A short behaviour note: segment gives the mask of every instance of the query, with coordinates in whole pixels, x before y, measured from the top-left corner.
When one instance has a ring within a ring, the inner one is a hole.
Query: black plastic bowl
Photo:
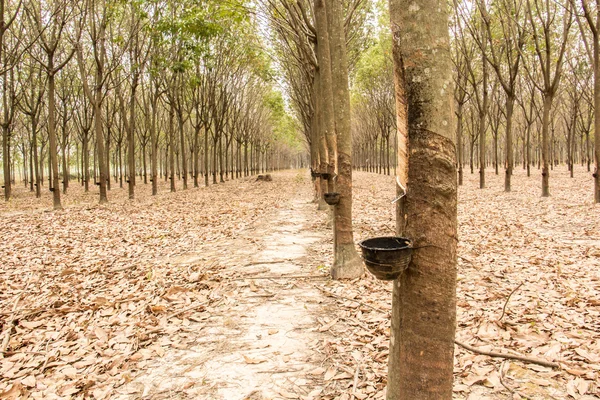
[[[340,193],[335,192],[332,192],[328,193],[324,193],[324,198],[325,202],[329,205],[336,205],[339,203],[340,197]]]
[[[398,278],[404,270],[406,270],[411,260],[412,252],[412,243],[410,239],[399,237],[376,237],[359,242],[365,264],[367,268],[377,279],[384,280],[393,280]]]

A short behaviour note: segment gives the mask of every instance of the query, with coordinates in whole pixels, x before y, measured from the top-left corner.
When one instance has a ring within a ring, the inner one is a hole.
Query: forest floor
[[[384,399],[388,350],[391,283],[378,281],[369,275],[349,283],[328,280],[332,249],[328,212],[315,210],[307,171],[276,172],[273,183],[244,179],[204,188],[168,193],[164,185],[156,198],[143,183],[137,187],[137,200],[128,201],[126,190],[112,189],[108,205],[97,206],[97,196],[74,185],[63,199],[64,211],[53,212],[49,192],[41,200],[19,187],[12,201],[0,204],[0,384],[0,398],[241,399]],[[481,349],[516,353],[561,364],[559,369],[477,354],[456,346],[454,391],[456,399],[600,399],[600,206],[593,205],[591,175],[578,167],[572,180],[562,166],[551,174],[551,198],[541,198],[539,170],[529,178],[518,168],[511,193],[503,193],[503,178],[488,170],[488,189],[478,190],[477,174],[465,173],[465,184],[459,191],[459,260],[457,298],[457,340]],[[354,223],[356,240],[390,234],[393,224],[394,178],[356,171],[354,183]]]

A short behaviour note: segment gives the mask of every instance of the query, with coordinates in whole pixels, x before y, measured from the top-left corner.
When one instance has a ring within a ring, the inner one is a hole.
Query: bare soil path
[[[152,359],[143,367],[144,372],[118,392],[130,392],[125,398],[194,398],[235,400],[248,399],[304,398],[314,398],[322,392],[323,386],[311,372],[315,371],[320,378],[319,368],[326,357],[317,351],[317,345],[325,334],[316,329],[327,310],[323,303],[331,302],[311,284],[312,280],[323,280],[327,277],[310,266],[307,257],[313,245],[324,239],[324,234],[312,231],[311,226],[314,222],[314,204],[310,202],[310,192],[303,187],[291,187],[284,197],[254,225],[238,232],[231,239],[218,241],[220,261],[224,266],[220,273],[226,277],[235,277],[229,292],[211,295],[213,299],[221,297],[224,301],[219,305],[208,308],[206,317],[190,323],[185,330],[194,336],[188,347],[169,348],[161,358]],[[215,249],[200,245],[196,254],[179,257],[176,262],[183,265],[195,263],[201,255],[213,253]]]

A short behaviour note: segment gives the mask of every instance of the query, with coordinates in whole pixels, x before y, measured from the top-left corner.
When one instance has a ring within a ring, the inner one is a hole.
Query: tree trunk
[[[127,133],[128,155],[128,193],[129,199],[135,199],[135,184],[136,182],[135,165],[135,96],[137,84],[134,73],[134,80],[132,83],[131,96],[129,106],[129,121]]]
[[[183,111],[180,109],[177,110],[179,132],[180,140],[181,164],[182,171],[183,189],[186,190],[187,188],[188,170],[185,149],[184,126]]]
[[[123,156],[122,151],[123,153],[122,141],[118,141],[118,167],[119,171],[118,174],[119,182],[119,186],[122,190],[123,186]]]
[[[552,105],[553,96],[549,94],[544,94],[543,105],[542,134],[542,197],[550,197],[549,186],[549,165],[551,154],[550,155],[549,129],[549,116]]]
[[[496,131],[494,135],[494,163],[495,175],[499,175],[499,171],[498,154],[498,131]]]
[[[38,152],[37,135],[37,122],[33,123],[32,121],[32,137],[33,157],[33,161],[35,168],[35,186],[36,198],[41,198],[41,186],[40,171],[39,166],[40,164]]]
[[[405,199],[405,214],[400,216],[399,233],[412,239],[415,247],[427,246],[415,251],[408,269],[394,283],[387,400],[448,400],[452,399],[454,342],[456,321],[456,293],[457,200],[456,153],[452,129],[453,124],[452,65],[450,56],[447,11],[439,2],[431,0],[414,0],[408,8],[403,0],[390,0],[390,12],[392,21],[394,54],[397,95],[407,98],[410,153],[408,161],[408,190]]]
[[[209,129],[205,128],[204,135],[204,169],[205,187],[209,186],[209,148],[208,144],[209,144],[208,130]]]
[[[103,127],[101,115],[102,109],[101,111],[102,98],[103,94],[100,85],[96,85],[94,107],[95,116],[94,117],[94,122],[96,137],[97,151],[97,155],[99,170],[99,184],[100,196],[99,203],[103,204],[108,202],[107,195],[107,180],[111,178],[107,174],[107,169],[105,165]]]
[[[586,158],[587,170],[589,173],[591,169],[590,166],[591,162],[590,151],[590,134],[589,130],[587,131],[586,132]]]
[[[334,263],[331,270],[331,274],[334,279],[353,279],[361,276],[364,271],[362,262],[356,250],[353,237],[352,216],[352,144],[349,83],[348,78],[348,65],[342,0],[327,0],[326,9],[329,37],[331,56],[331,68],[335,125],[337,136],[337,190],[340,194],[340,201],[334,208]]]
[[[219,183],[224,183],[224,175],[223,177],[224,171],[224,158],[222,142],[222,138],[223,134],[221,134],[220,136],[219,134],[218,147],[219,145],[218,151],[219,149],[218,153],[219,159],[218,157],[219,163]]]
[[[594,144],[594,148],[595,170],[593,174],[594,182],[594,199],[595,203],[600,203],[600,122],[600,46],[598,36],[600,33],[596,32],[593,42],[594,70],[594,135],[595,139]],[[600,17],[597,17],[596,28],[597,30],[600,26]],[[596,10],[597,14],[600,11]]]
[[[526,131],[526,155],[527,173],[527,177],[530,177],[531,173],[531,124],[528,123],[528,125]]]
[[[4,189],[5,201],[10,201],[11,191],[10,166],[10,136],[8,123],[4,123],[2,127],[3,135],[3,162],[4,184]]]
[[[156,129],[156,114],[158,110],[157,103],[159,97],[153,94],[152,106],[152,110],[150,130],[151,150],[151,173],[152,191],[152,195],[157,195],[158,191],[158,167],[157,163],[158,155],[158,139]]]
[[[316,69],[314,81],[315,101],[315,110],[313,122],[315,131],[315,138],[318,157],[317,162],[319,174],[326,173],[328,169],[328,150],[325,131],[322,127],[325,123],[324,119],[322,116],[323,112],[321,104],[324,100],[321,87],[323,86],[320,69]],[[323,196],[327,191],[327,181],[325,181],[319,176],[316,180],[317,193],[318,197],[317,210],[326,210],[330,208],[325,201]],[[315,4],[318,15],[327,17],[324,13],[324,1],[318,0]],[[334,111],[330,110],[331,114]]]
[[[479,179],[479,188],[481,189],[485,188],[485,165],[486,159],[485,155],[486,141],[485,133],[486,133],[485,125],[486,113],[486,106],[484,105],[482,110],[480,110],[479,115]],[[487,90],[483,87],[484,92]],[[484,95],[484,99],[488,96]],[[484,100],[485,104],[488,100]]]
[[[194,187],[197,188],[199,187],[198,176],[199,178],[199,142],[200,126],[196,126],[194,129],[194,148],[193,159]]]
[[[111,165],[110,161],[111,141],[111,133],[110,128],[107,128],[106,134],[105,153],[105,172],[106,186],[106,190],[109,191],[111,190]]]
[[[145,185],[146,185],[148,181],[147,180],[147,157],[146,150],[147,144],[143,145],[142,146],[142,165],[143,171],[142,170],[144,186]]]
[[[511,177],[513,173],[514,163],[513,145],[512,124],[514,106],[515,98],[511,95],[507,95],[506,106],[506,160],[505,183],[505,192],[511,192]]]
[[[51,169],[49,176],[49,181],[52,180],[53,201],[54,210],[62,210],[59,186],[58,159],[57,154],[57,142],[55,128],[56,130],[55,115],[55,77],[54,73],[50,73],[48,77],[48,123],[49,145],[49,154]],[[51,59],[49,62],[51,72],[53,68]]]
[[[28,158],[29,166],[29,173],[30,177],[29,182],[30,191],[33,192],[34,188],[33,184],[35,179],[34,171],[33,156],[33,144],[30,144],[29,149],[29,153],[30,153]]]
[[[456,114],[457,118],[457,147],[458,169],[458,185],[463,185],[463,136],[463,104],[459,102],[458,107]]]
[[[213,140],[212,157],[212,182],[213,184],[217,184],[217,177],[216,179],[217,173],[217,147],[218,141],[216,138]]]
[[[171,193],[176,191],[175,182],[175,158],[174,149],[175,145],[174,118],[174,113],[173,104],[169,108],[169,171],[170,189]]]
[[[63,133],[63,146],[61,147],[62,157],[62,173],[63,177],[62,178],[63,194],[66,194],[67,192],[69,180],[68,163],[66,151],[67,146],[66,141],[66,136],[64,132]]]

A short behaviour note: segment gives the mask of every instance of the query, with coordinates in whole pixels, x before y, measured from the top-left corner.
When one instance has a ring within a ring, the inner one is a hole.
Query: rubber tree
[[[344,12],[341,0],[325,0],[329,37],[334,112],[337,143],[337,166],[336,189],[340,194],[340,201],[334,208],[334,262],[330,272],[334,279],[353,279],[361,276],[364,270],[354,244],[352,224],[352,145],[349,83],[348,70],[348,59],[344,26]]]
[[[470,62],[471,56],[467,57],[461,48],[461,45],[455,42],[453,49],[453,60],[455,71],[454,75],[455,89],[454,94],[456,106],[457,128],[456,132],[457,142],[458,185],[463,185],[463,166],[464,162],[463,135],[464,127],[463,123],[465,106],[471,97],[470,87],[468,83],[468,66],[466,65]],[[458,35],[463,33],[458,29],[457,24],[453,24],[456,30],[453,34]]]
[[[478,0],[478,6],[486,31],[486,36],[489,46],[489,52],[484,52],[490,65],[495,72],[498,80],[505,93],[506,100],[505,104],[506,126],[505,133],[506,137],[505,156],[505,192],[511,192],[511,179],[513,172],[514,157],[513,152],[513,135],[512,128],[514,107],[516,98],[517,79],[521,60],[521,50],[524,44],[524,30],[520,21],[523,13],[521,1],[505,0],[498,1],[496,8],[497,15],[491,16],[484,1]],[[494,31],[501,32],[500,38],[494,36]],[[493,18],[500,20],[497,24],[492,23]],[[503,45],[495,45],[498,41]]]
[[[74,94],[73,83],[75,80],[73,71],[65,70],[61,75],[57,88],[57,95],[60,102],[60,106],[58,109],[60,124],[61,135],[59,136],[60,140],[61,153],[62,157],[62,177],[63,194],[66,194],[69,186],[70,175],[69,170],[69,154],[71,134],[69,128],[70,121],[73,119],[73,113],[71,109],[74,105]]]
[[[128,39],[127,51],[129,63],[129,79],[130,86],[128,104],[128,118],[126,113],[122,113],[127,130],[128,160],[128,193],[129,199],[135,199],[136,171],[135,153],[136,113],[137,92],[146,62],[149,55],[149,40],[139,33],[145,28],[145,22],[139,5],[135,2],[130,2],[129,41]]]
[[[20,28],[11,34],[16,38],[11,41],[9,33],[13,24],[21,12],[22,2],[19,2],[17,7],[11,10],[7,0],[0,0],[0,78],[1,82],[0,87],[2,111],[0,115],[0,125],[2,132],[2,148],[4,188],[4,197],[7,202],[11,196],[11,151],[10,147],[13,122],[18,101],[15,91],[15,80],[14,67],[17,61],[22,43]]]
[[[531,177],[531,167],[532,163],[531,154],[531,134],[532,128],[537,118],[537,109],[536,90],[535,86],[531,80],[523,78],[519,80],[521,88],[520,91],[521,95],[517,97],[517,101],[521,109],[525,125],[525,152],[524,156],[526,165],[527,177]]]
[[[332,74],[331,68],[332,64],[328,27],[327,10],[325,0],[315,0],[314,4],[315,14],[315,26],[317,34],[317,41],[316,50],[318,65],[318,70],[316,76],[318,80],[316,99],[317,106],[315,111],[317,120],[319,142],[321,143],[320,153],[321,153],[319,169],[321,173],[329,174],[329,180],[322,180],[321,185],[322,191],[334,192],[334,181],[333,177],[336,169],[336,158],[337,140],[335,128],[335,119]],[[326,205],[320,202],[319,209],[327,209]]]
[[[71,32],[70,27],[71,22],[80,16],[77,11],[68,0],[60,0],[47,5],[49,9],[44,9],[42,4],[28,3],[26,10],[35,32],[38,36],[38,42],[45,56],[45,60],[38,60],[47,76],[48,92],[48,121],[49,153],[51,168],[49,179],[52,181],[53,199],[54,210],[62,209],[59,185],[56,127],[56,98],[55,94],[56,84],[56,76],[69,62],[75,53],[76,46],[71,46],[70,51],[68,42],[77,42],[78,38],[74,39],[69,36]],[[51,15],[49,24],[45,21]]]
[[[549,164],[551,160],[549,131],[551,120],[551,113],[553,102],[559,86],[569,33],[573,20],[572,4],[567,2],[566,7],[553,3],[548,0],[527,0],[527,15],[533,37],[535,52],[542,78],[542,82],[534,81],[529,66],[526,70],[543,97],[543,107],[541,139],[542,173],[542,197],[550,197],[549,182],[550,173]],[[555,34],[557,24],[562,22],[562,30],[559,30],[559,35]]]
[[[77,46],[77,61],[80,71],[82,86],[87,99],[93,107],[94,113],[94,131],[96,139],[98,165],[99,169],[99,204],[108,203],[107,192],[107,182],[110,178],[105,157],[105,136],[102,115],[103,104],[106,97],[105,90],[105,85],[111,71],[107,61],[106,44],[107,40],[106,33],[109,20],[109,7],[105,0],[88,0],[86,4],[89,21],[87,28],[93,56],[84,58],[82,42]],[[86,59],[92,59],[90,72],[86,68]]]
[[[464,24],[464,28],[469,32],[468,38],[463,31],[459,38],[461,48],[466,58],[474,56],[469,50],[470,47],[468,42],[470,38],[477,43],[481,54],[481,70],[477,70],[472,59],[466,63],[468,72],[468,79],[473,89],[473,96],[477,108],[479,120],[478,126],[479,152],[479,185],[480,189],[485,188],[486,146],[487,119],[489,110],[489,90],[488,86],[489,78],[489,72],[487,56],[488,47],[487,31],[484,26],[483,17],[478,18],[475,12],[465,8],[460,9],[455,0],[455,8],[461,16],[458,20]]]
[[[28,117],[30,126],[31,136],[31,150],[32,168],[31,187],[35,186],[36,198],[41,198],[41,182],[40,178],[37,139],[41,129],[41,124],[40,122],[45,94],[46,83],[41,69],[35,67],[33,61],[28,67],[23,69],[28,72],[26,77],[20,84],[27,88],[21,95],[20,107],[23,113]],[[10,112],[10,107],[5,109]]]
[[[593,93],[594,115],[594,132],[595,140],[594,144],[595,152],[595,170],[593,174],[594,182],[594,199],[595,203],[600,203],[600,107],[600,41],[599,37],[600,21],[600,10],[597,2],[593,6],[589,0],[580,0],[584,18],[591,34],[591,44],[587,37],[579,12],[575,12],[589,60],[593,66]],[[574,6],[578,0],[571,0]]]
[[[402,0],[390,0],[390,12],[393,36],[393,51],[398,119],[399,143],[404,130],[408,133],[408,160],[407,193],[399,207],[398,233],[413,240],[415,249],[409,267],[393,284],[392,324],[388,373],[387,400],[405,399],[418,400],[452,399],[454,341],[456,321],[456,292],[457,198],[456,154],[454,139],[453,84],[446,3],[434,0],[413,0],[408,4]],[[402,170],[404,148],[399,145],[398,171]]]

